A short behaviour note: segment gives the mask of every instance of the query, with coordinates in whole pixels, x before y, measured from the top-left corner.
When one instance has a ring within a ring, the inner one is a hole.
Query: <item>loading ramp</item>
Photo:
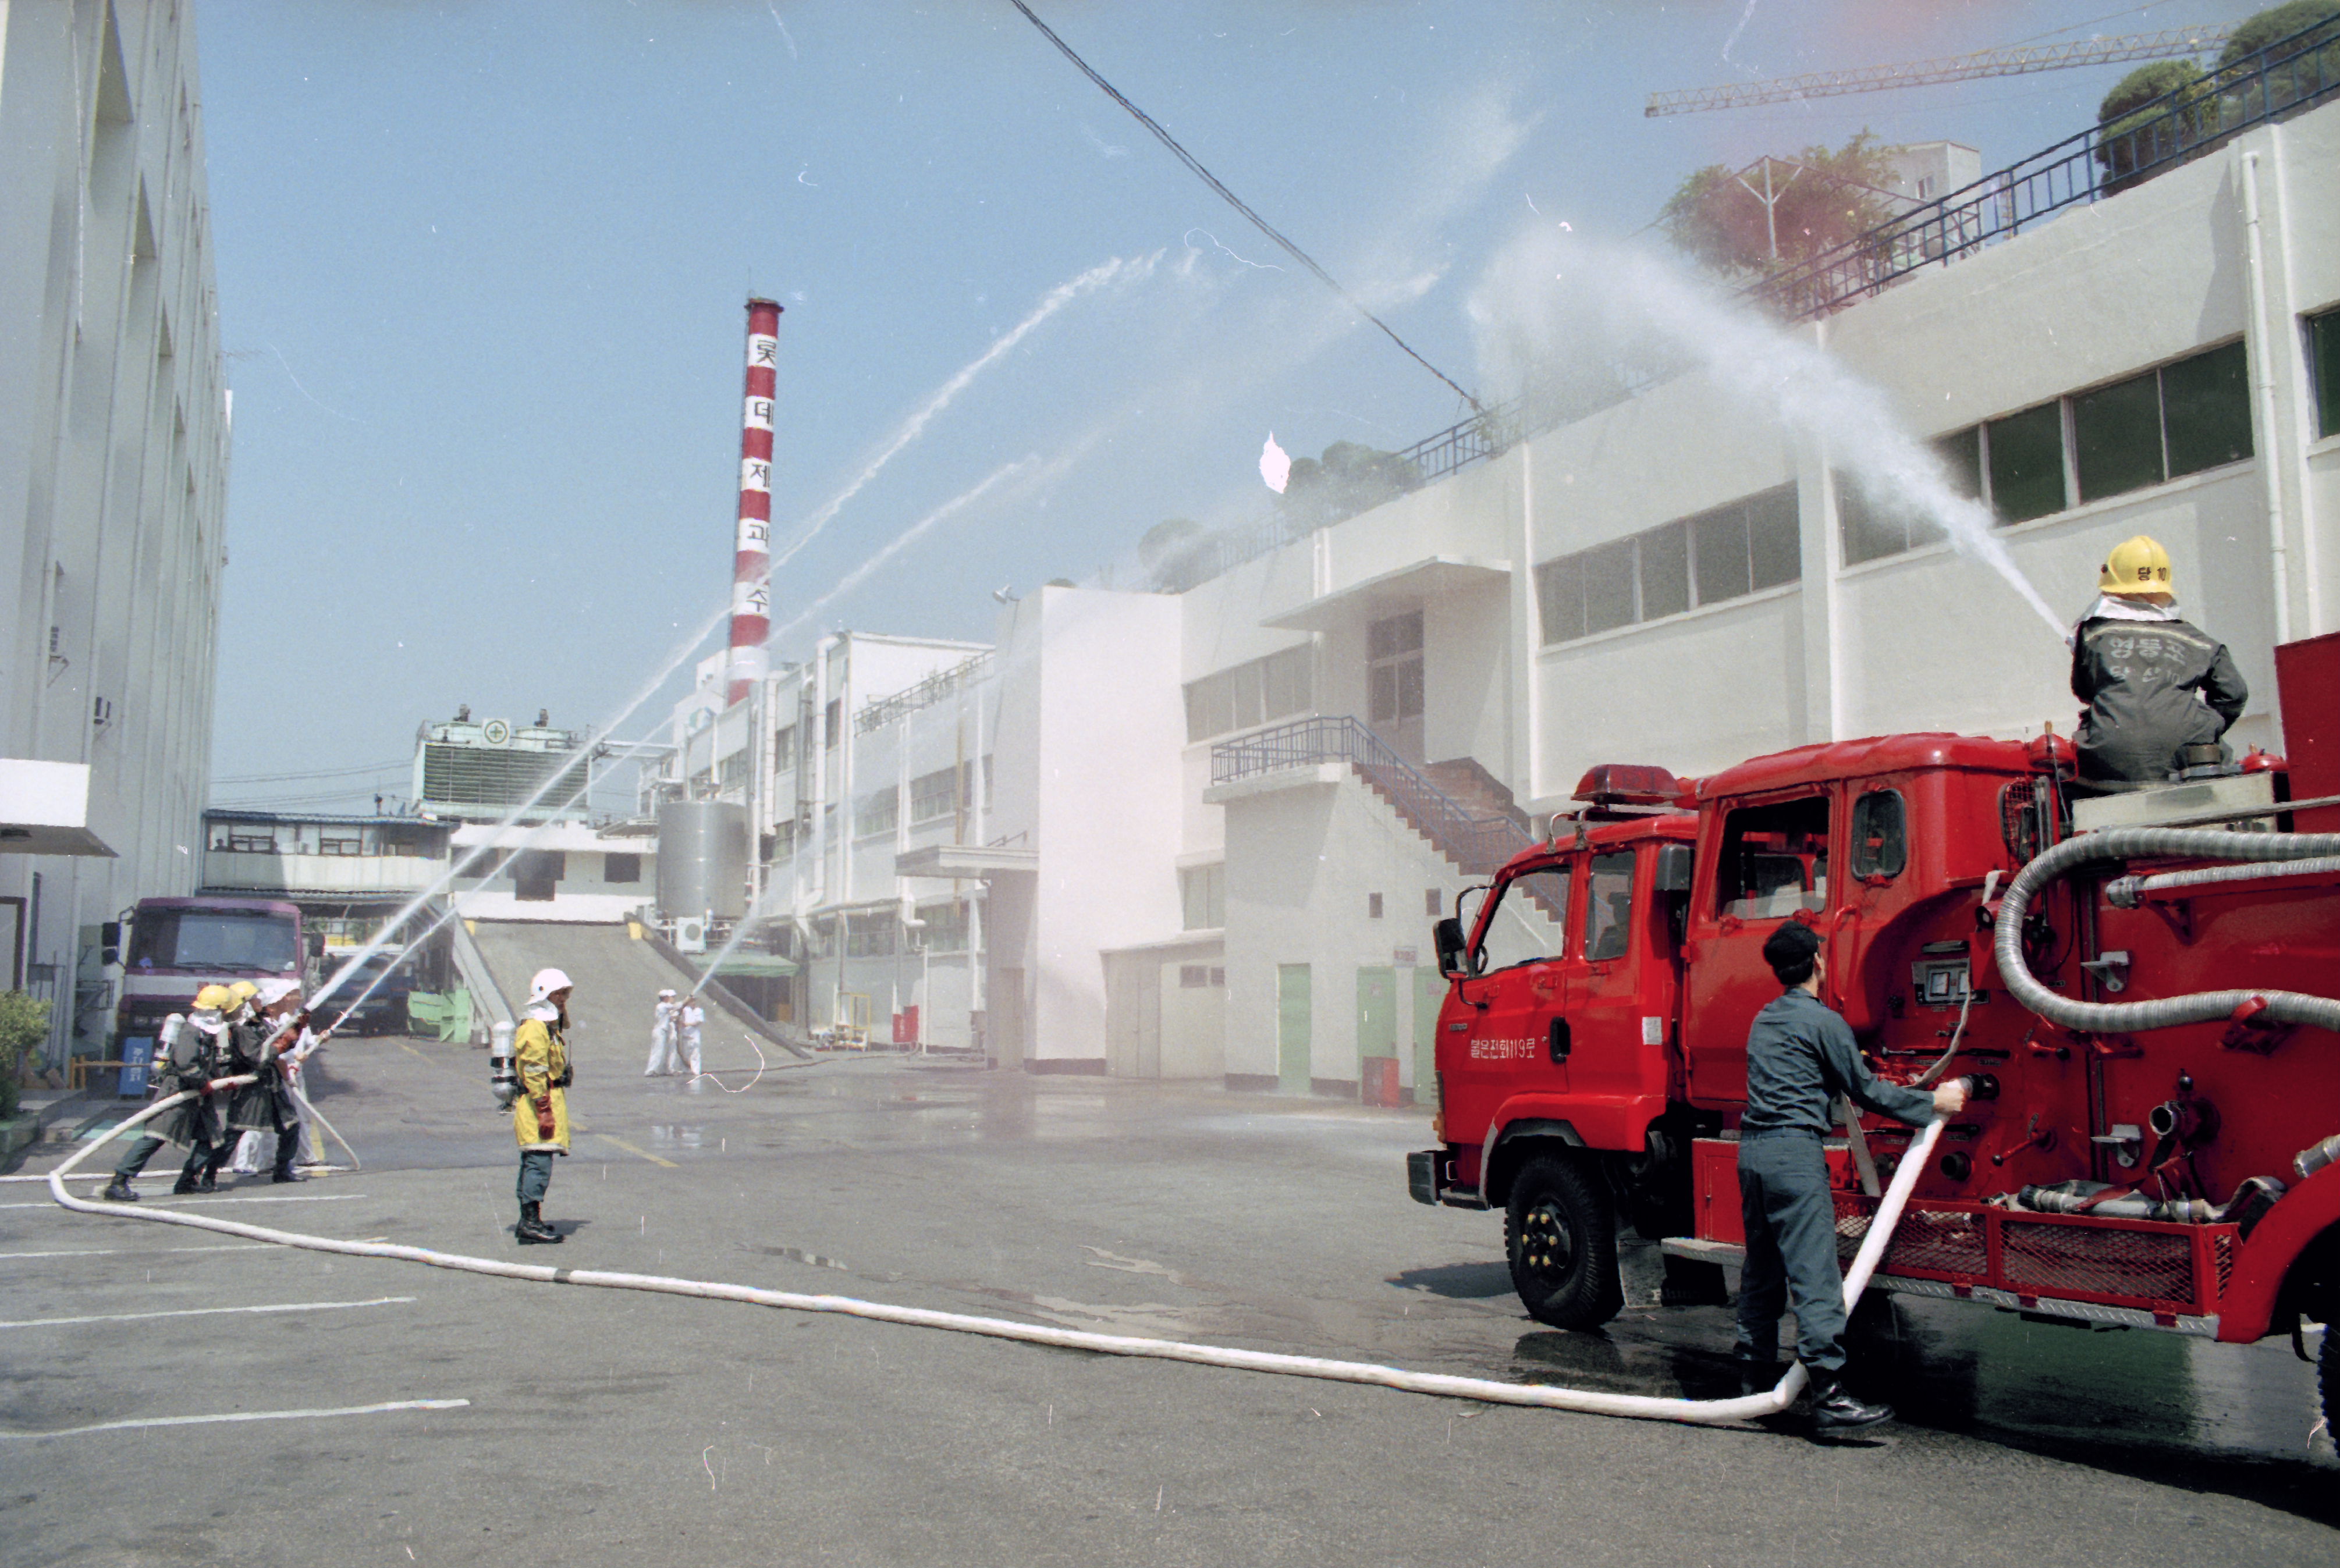
[[[656,935],[637,925],[481,921],[465,922],[470,937],[505,1006],[516,1019],[524,1011],[531,975],[547,966],[561,969],[577,988],[570,1003],[570,1042],[582,1061],[644,1061],[648,1055],[659,990],[687,991],[699,977]],[[699,993],[709,1015],[704,1032],[709,1065],[726,1068],[753,1065],[743,1052],[718,1049],[742,1031],[798,1057],[810,1055],[716,982],[709,982]]]

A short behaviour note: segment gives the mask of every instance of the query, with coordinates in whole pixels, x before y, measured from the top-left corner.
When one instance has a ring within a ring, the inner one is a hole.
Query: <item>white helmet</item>
[[[658,993],[659,997],[662,999],[673,998],[678,994],[674,990],[668,988],[660,990]]]
[[[547,968],[537,972],[531,981],[529,1004],[532,1006],[548,1001],[550,997],[557,992],[572,989],[572,982],[563,971],[556,968]]]

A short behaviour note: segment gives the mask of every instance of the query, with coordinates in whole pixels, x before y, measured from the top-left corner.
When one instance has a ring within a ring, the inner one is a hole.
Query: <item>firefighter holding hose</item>
[[[2076,739],[2081,781],[2106,787],[2164,783],[2181,768],[2180,752],[2191,745],[2215,746],[2247,705],[2248,689],[2226,646],[2178,616],[2169,556],[2158,542],[2142,534],[2113,547],[2100,568],[2099,595],[2074,629],[2070,690],[2087,706]]]
[[[1926,1091],[1884,1082],[1869,1072],[1847,1021],[1818,998],[1826,970],[1819,935],[1810,925],[1790,918],[1764,942],[1763,956],[1785,991],[1756,1017],[1748,1042],[1748,1089],[1738,1155],[1746,1248],[1739,1302],[1736,1355],[1744,1385],[1769,1387],[1780,1376],[1776,1361],[1781,1310],[1792,1307],[1798,1319],[1798,1355],[1812,1382],[1814,1425],[1824,1432],[1864,1427],[1892,1419],[1891,1406],[1860,1400],[1843,1383],[1845,1314],[1834,1206],[1822,1142],[1831,1129],[1831,1109],[1843,1095],[1873,1112],[1917,1126],[1958,1111],[1966,1100],[1961,1081]]]
[[[554,1158],[569,1154],[570,1130],[564,1093],[572,1078],[565,1036],[569,1021],[566,1008],[573,985],[564,971],[548,967],[532,977],[527,1016],[512,1037],[521,1091],[512,1102],[515,1129],[521,1151],[517,1193],[521,1217],[514,1234],[521,1244],[559,1244],[566,1238],[541,1219],[540,1206],[548,1188]]]
[[[222,1109],[203,1086],[224,1070],[223,1038],[228,1028],[226,1013],[238,1004],[228,987],[209,983],[199,990],[189,1015],[167,1019],[158,1039],[149,1084],[157,1096],[193,1090],[194,1094],[152,1125],[125,1150],[103,1197],[116,1202],[136,1201],[133,1181],[167,1141],[185,1145],[191,1151],[173,1191],[181,1195],[215,1188],[216,1152],[224,1152]]]

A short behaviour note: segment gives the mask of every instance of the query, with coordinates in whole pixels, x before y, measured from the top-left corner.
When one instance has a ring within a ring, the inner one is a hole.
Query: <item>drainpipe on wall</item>
[[[2257,176],[2259,154],[2255,151],[2244,153],[2242,192],[2245,223],[2249,313],[2246,334],[2252,371],[2257,459],[2261,470],[2269,536],[2275,612],[2275,642],[2278,646],[2291,641],[2287,527],[2283,505],[2280,452],[2277,436],[2274,371],[2275,340],[2268,333],[2266,317],[2266,290]]]

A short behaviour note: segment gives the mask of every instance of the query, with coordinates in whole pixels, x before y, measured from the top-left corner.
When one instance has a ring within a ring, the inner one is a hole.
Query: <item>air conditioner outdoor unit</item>
[[[708,921],[700,917],[688,917],[676,920],[674,926],[674,944],[678,950],[687,953],[702,953],[706,951]]]

